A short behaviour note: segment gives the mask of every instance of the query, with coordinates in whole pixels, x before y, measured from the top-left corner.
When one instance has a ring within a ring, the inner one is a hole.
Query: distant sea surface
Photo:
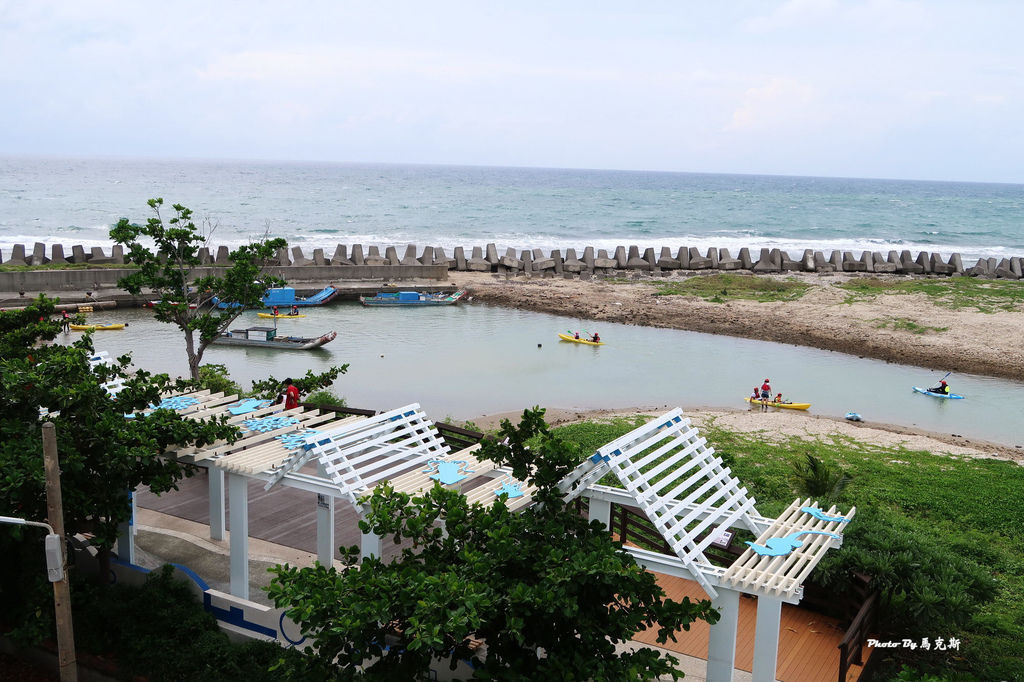
[[[14,243],[109,246],[108,229],[122,216],[141,223],[152,215],[146,200],[163,196],[167,217],[172,203],[184,204],[216,225],[211,244],[233,246],[264,235],[281,236],[310,255],[312,248],[324,247],[330,256],[336,244],[468,247],[494,242],[500,247],[558,249],[592,247],[612,250],[617,246],[727,248],[735,255],[739,248],[779,247],[795,257],[805,249],[862,251],[923,250],[968,258],[1024,256],[1024,185],[831,178],[590,170],[230,161],[29,158],[0,158],[0,250],[6,259]]]

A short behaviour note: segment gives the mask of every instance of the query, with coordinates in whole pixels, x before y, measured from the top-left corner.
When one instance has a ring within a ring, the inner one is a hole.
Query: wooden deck
[[[250,479],[248,486],[249,536],[259,539],[316,554],[316,511],[317,499],[314,493],[284,486],[276,486],[267,491],[262,481]],[[157,496],[145,489],[136,492],[136,502],[138,506],[204,524],[209,525],[208,480],[205,471],[193,477],[179,482],[179,490]],[[341,558],[337,548],[360,544],[361,536],[357,526],[358,516],[350,504],[343,500],[337,500],[335,506],[335,559]],[[399,554],[402,549],[389,538],[383,538],[383,558],[388,559]],[[230,531],[230,514],[225,525]],[[225,485],[225,499],[227,505],[228,491]]]
[[[776,678],[781,682],[828,682],[837,678],[839,655],[838,645],[844,634],[836,620],[784,603],[781,612],[780,641]],[[282,485],[265,492],[262,482],[252,479],[249,484],[249,532],[251,537],[312,553],[316,553],[316,495]],[[146,490],[137,491],[136,498],[138,506],[207,525],[209,521],[207,475],[202,473],[179,482],[179,490],[157,496]],[[649,630],[637,636],[636,641],[707,660],[709,625],[699,620],[687,631],[677,632],[677,641],[659,645],[655,640],[656,630]],[[756,599],[741,597],[737,635],[736,668],[751,671],[754,638]],[[335,546],[359,545],[360,539],[356,513],[350,505],[339,499],[335,513]],[[692,600],[703,599],[707,596],[696,582],[656,573],[660,584],[670,598],[678,600],[687,595]],[[395,556],[402,550],[389,538],[384,538],[384,559]],[[860,667],[854,667],[846,682],[855,682],[860,676]]]
[[[829,682],[835,680],[838,673],[839,657],[838,645],[844,634],[836,619],[783,603],[781,613],[780,636],[776,679],[782,682]],[[689,630],[676,632],[677,642],[656,643],[656,630],[648,630],[633,639],[706,661],[708,653],[709,625],[703,621],[696,621]],[[752,667],[757,599],[741,596],[735,664],[737,669],[750,672]],[[654,573],[669,598],[677,601],[687,596],[692,600],[707,599],[707,595],[695,581]],[[847,678],[847,682],[854,682],[859,678],[861,667],[856,667]]]

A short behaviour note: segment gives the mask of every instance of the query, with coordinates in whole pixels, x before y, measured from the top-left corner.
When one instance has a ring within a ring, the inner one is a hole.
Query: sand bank
[[[684,408],[684,413],[699,429],[712,424],[731,431],[757,435],[759,439],[776,442],[794,437],[822,442],[834,437],[847,438],[885,448],[898,447],[960,457],[1004,459],[1024,465],[1024,449],[1012,447],[960,436],[934,433],[903,426],[870,422],[855,423],[838,418],[794,412],[780,411],[763,413],[759,410],[730,410],[718,408]],[[585,421],[644,415],[658,416],[675,406],[656,406],[585,411],[549,408],[545,412],[545,421],[554,426]],[[480,429],[489,430],[497,428],[503,418],[518,424],[522,411],[480,416],[472,420]]]
[[[762,303],[752,301],[708,302],[693,296],[654,296],[656,288],[645,282],[615,283],[605,281],[531,278],[499,279],[485,273],[450,272],[452,282],[469,289],[474,300],[598,321],[671,328],[796,344],[940,370],[966,372],[1024,381],[1024,315],[1021,311],[988,313],[938,306],[925,294],[884,295],[849,302],[849,292],[832,286],[851,277],[843,274],[826,277],[810,273],[788,273],[763,277],[798,278],[812,288],[797,301]],[[933,329],[921,334],[893,326],[898,319]]]

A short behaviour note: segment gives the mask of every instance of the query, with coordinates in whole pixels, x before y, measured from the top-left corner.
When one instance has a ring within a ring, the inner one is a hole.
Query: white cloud
[[[744,94],[740,106],[733,112],[731,120],[725,127],[726,132],[780,132],[804,125],[810,121],[821,124],[821,121],[814,121],[819,97],[817,90],[812,86],[789,78],[775,77],[762,86],[748,89]]]

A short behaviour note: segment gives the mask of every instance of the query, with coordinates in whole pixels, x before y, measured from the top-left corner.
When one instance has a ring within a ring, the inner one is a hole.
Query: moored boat
[[[81,331],[123,330],[127,324],[123,323],[111,323],[109,324],[89,324],[85,325],[73,324],[69,325],[72,330]]]
[[[403,291],[391,293],[379,292],[373,297],[360,296],[360,302],[365,306],[425,306],[454,305],[467,293],[463,289],[450,294],[444,293],[427,293],[412,291]]]
[[[274,327],[252,327],[250,328],[232,330],[224,334],[219,335],[212,343],[216,345],[258,347],[283,350],[309,350],[318,348],[335,339],[337,335],[336,331],[331,331],[317,337],[278,336]]]
[[[265,313],[261,312],[256,315],[261,318],[270,319],[300,318],[306,317],[306,314],[292,314],[280,313],[275,316],[273,313]]]
[[[295,289],[290,287],[268,288],[261,300],[263,307],[270,308],[277,306],[281,308],[289,308],[293,306],[311,306],[322,305],[334,299],[339,293],[335,287],[328,286],[311,296],[303,298],[295,296]],[[226,309],[240,307],[238,303],[223,301],[214,296],[210,301],[219,308]]]
[[[576,338],[571,335],[559,333],[558,335],[561,340],[566,341],[578,343],[582,344],[587,345],[597,346],[604,345],[604,341],[599,341],[595,342],[588,339],[582,338]]]
[[[754,399],[748,396],[745,401],[754,405],[765,405],[776,408],[800,410],[807,410],[812,405],[809,403],[783,402],[778,402],[771,400]]]

